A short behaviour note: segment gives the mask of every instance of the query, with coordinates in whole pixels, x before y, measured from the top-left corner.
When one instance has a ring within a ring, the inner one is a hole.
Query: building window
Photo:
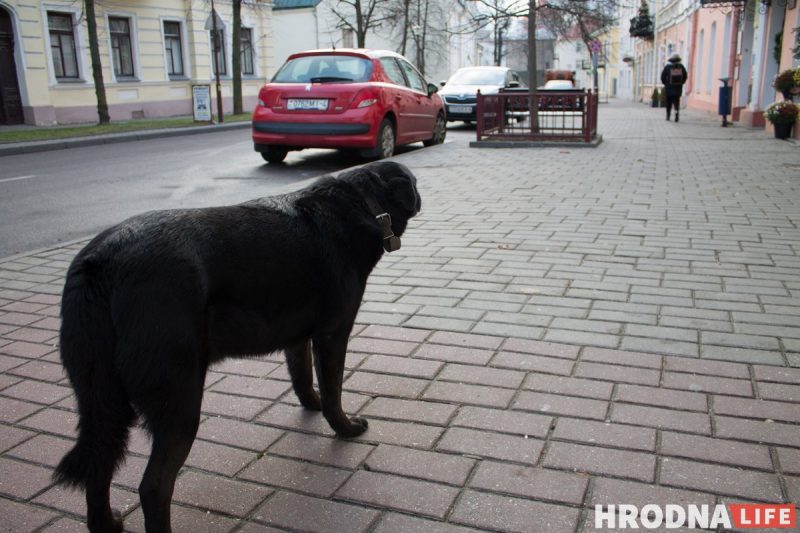
[[[342,48],[354,48],[354,34],[353,30],[349,29],[342,29]]]
[[[713,85],[715,56],[716,52],[716,45],[717,25],[715,21],[711,27],[709,42],[709,50],[706,79],[706,86],[705,87],[706,93],[711,94]]]
[[[241,67],[243,75],[254,75],[254,60],[252,36],[252,29],[246,28],[241,28],[240,33],[241,59]]]
[[[53,65],[57,79],[79,79],[77,58],[71,14],[47,12]]]
[[[215,75],[216,73],[215,67],[218,65],[220,75],[227,75],[227,70],[225,48],[225,36],[224,29],[218,29],[216,32],[216,39],[212,30],[210,33],[212,40],[212,54],[216,49],[217,59],[216,65],[212,57],[212,71]]]
[[[169,21],[164,21],[163,26],[165,46],[165,50],[167,65],[167,71],[169,76],[185,76],[183,60],[181,32],[181,27],[179,22]]]
[[[116,77],[134,77],[133,56],[130,31],[130,19],[126,18],[113,17],[109,17],[109,30],[111,39],[114,73]]]
[[[696,56],[696,65],[695,84],[694,84],[697,88],[697,92],[699,93],[702,86],[702,74],[703,76],[702,62],[704,57],[705,49],[705,30],[700,30],[698,53]]]

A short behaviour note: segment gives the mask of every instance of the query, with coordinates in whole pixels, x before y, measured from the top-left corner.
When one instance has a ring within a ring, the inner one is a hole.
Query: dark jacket
[[[688,77],[686,69],[681,63],[677,62],[678,63],[668,63],[661,72],[661,80],[664,86],[664,89],[667,96],[680,96],[682,93],[682,88]]]

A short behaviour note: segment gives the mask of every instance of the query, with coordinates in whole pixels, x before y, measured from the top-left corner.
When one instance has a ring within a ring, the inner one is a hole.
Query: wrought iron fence
[[[479,92],[477,97],[476,118],[476,126],[477,140],[547,140],[592,142],[597,133],[597,117],[598,95],[591,91],[557,91],[501,92],[497,94],[484,95]],[[530,109],[537,110],[532,115]]]

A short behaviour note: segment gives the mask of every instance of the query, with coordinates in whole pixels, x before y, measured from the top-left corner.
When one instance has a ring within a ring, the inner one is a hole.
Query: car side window
[[[420,74],[407,62],[402,60],[398,60],[409,82],[411,88],[424,93],[427,91],[426,83]]]
[[[390,57],[385,57],[380,59],[380,62],[386,74],[393,83],[402,86],[406,86],[406,82],[400,67],[395,59]]]

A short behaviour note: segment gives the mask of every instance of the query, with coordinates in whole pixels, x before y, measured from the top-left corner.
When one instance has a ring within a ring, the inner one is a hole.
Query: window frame
[[[378,58],[385,75],[393,85],[395,85],[409,89],[411,88],[408,80],[402,68],[396,58],[391,56],[386,56]],[[394,64],[396,68],[402,79],[402,82],[400,83],[393,79],[390,74],[383,61],[389,62]]]
[[[355,32],[350,28],[342,28],[342,43],[341,48],[355,48]]]
[[[401,58],[396,58],[406,79],[408,88],[412,90],[427,94],[427,83],[425,79],[411,63]],[[417,76],[422,84],[421,88],[416,88],[413,84],[409,71]]]
[[[253,42],[253,28],[242,26],[240,29],[240,60],[241,64],[242,76],[255,76],[255,56]],[[247,55],[249,55],[250,68],[249,72],[246,68],[247,60]],[[243,39],[246,33],[249,36],[247,40]],[[245,42],[249,44],[249,48],[245,48]]]
[[[125,13],[119,13],[109,12],[106,16],[106,20],[109,43],[109,49],[111,57],[111,69],[114,80],[119,81],[138,81],[139,64],[138,63],[138,49],[136,39],[137,32],[136,27],[136,21],[132,15]],[[112,19],[125,20],[128,25],[127,34],[130,57],[130,62],[131,74],[117,73],[116,51],[115,53],[114,38],[115,32],[112,32]]]
[[[227,52],[226,40],[227,36],[226,26],[217,27],[217,32],[220,36],[219,62],[221,62],[220,77],[226,78],[229,77],[228,69]],[[210,63],[211,76],[216,76],[216,72],[214,62],[214,56],[215,52],[214,47],[214,30],[208,30]]]
[[[184,20],[172,18],[161,18],[162,48],[164,56],[164,66],[166,79],[171,80],[183,80],[188,79],[188,75],[187,71],[189,66],[187,60],[185,45],[186,41],[186,26]],[[175,55],[172,48],[167,46],[172,42],[176,40],[180,48],[178,56],[181,62],[181,72],[170,72],[173,66]],[[172,24],[177,24],[177,34],[167,34],[166,27],[167,23]]]
[[[75,30],[75,13],[68,11],[64,11],[45,7],[45,19],[47,22],[48,45],[50,50],[49,59],[52,69],[53,80],[57,83],[83,81],[79,52],[80,48],[78,41],[78,36]],[[75,75],[66,76],[62,37],[67,35],[71,38],[71,45],[73,64]],[[51,15],[65,18],[69,20],[71,30],[53,29],[50,24],[50,19]],[[57,64],[54,58],[53,53],[57,45],[59,52],[59,63]],[[59,75],[57,65],[61,66],[62,75]]]

